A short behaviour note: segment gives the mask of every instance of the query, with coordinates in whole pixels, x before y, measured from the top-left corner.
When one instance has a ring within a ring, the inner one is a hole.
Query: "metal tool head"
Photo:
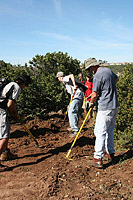
[[[66,157],[67,159],[72,161],[73,159],[68,157],[67,155]]]
[[[44,146],[41,146],[37,143],[39,142],[35,143],[36,146],[40,148],[44,148]]]
[[[72,160],[74,159],[70,158],[65,154],[63,154],[63,157],[66,159],[71,161]]]

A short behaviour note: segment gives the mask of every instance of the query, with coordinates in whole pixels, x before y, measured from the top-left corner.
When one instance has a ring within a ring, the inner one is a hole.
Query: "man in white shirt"
[[[21,91],[22,90],[31,83],[31,80],[29,75],[24,74],[20,76],[19,76],[15,82],[11,82],[9,83],[3,88],[2,93],[0,97],[0,160],[6,160],[10,159],[10,152],[8,148],[8,143],[10,136],[10,128],[9,121],[7,116],[7,112],[11,114],[15,119],[19,119],[19,116],[15,106],[16,102],[17,99]],[[0,170],[4,170],[5,169],[4,165],[1,164],[1,161],[0,164]]]
[[[58,72],[57,75],[58,80],[64,84],[67,91],[71,96],[71,98],[73,94],[75,90],[76,90],[75,94],[69,108],[68,113],[69,123],[72,130],[72,134],[69,136],[71,137],[75,136],[78,132],[79,129],[78,126],[79,119],[81,112],[83,101],[84,95],[82,91],[78,88],[77,89],[77,84],[76,86],[74,75],[72,74],[66,76],[65,77],[63,72]]]

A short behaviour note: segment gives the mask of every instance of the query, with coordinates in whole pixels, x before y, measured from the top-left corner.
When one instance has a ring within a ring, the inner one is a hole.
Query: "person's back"
[[[98,106],[99,110],[109,110],[114,109],[119,106],[118,105],[117,93],[116,88],[115,81],[117,78],[116,74],[114,74],[109,68],[101,67],[103,68],[99,68],[99,69],[94,76],[93,81],[93,91],[99,92],[98,93],[99,97],[98,102]]]
[[[3,89],[0,99],[0,108],[6,109],[7,105],[8,99],[12,99],[12,100],[16,101],[16,100],[18,97],[21,91],[21,89],[19,85],[15,82],[11,82],[7,84]]]

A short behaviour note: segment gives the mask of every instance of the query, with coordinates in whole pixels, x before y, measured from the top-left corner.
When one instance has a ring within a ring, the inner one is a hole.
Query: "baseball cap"
[[[63,77],[64,76],[64,72],[61,71],[57,73],[56,77],[58,78],[59,77]]]

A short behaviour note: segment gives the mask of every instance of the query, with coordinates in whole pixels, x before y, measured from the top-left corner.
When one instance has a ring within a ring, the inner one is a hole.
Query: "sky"
[[[0,0],[0,59],[7,63],[11,63],[13,65],[23,65],[37,55],[44,55],[49,52],[51,53],[60,51],[64,53],[67,52],[70,57],[77,59],[83,63],[87,58],[91,57],[109,62],[133,62],[133,0]]]

